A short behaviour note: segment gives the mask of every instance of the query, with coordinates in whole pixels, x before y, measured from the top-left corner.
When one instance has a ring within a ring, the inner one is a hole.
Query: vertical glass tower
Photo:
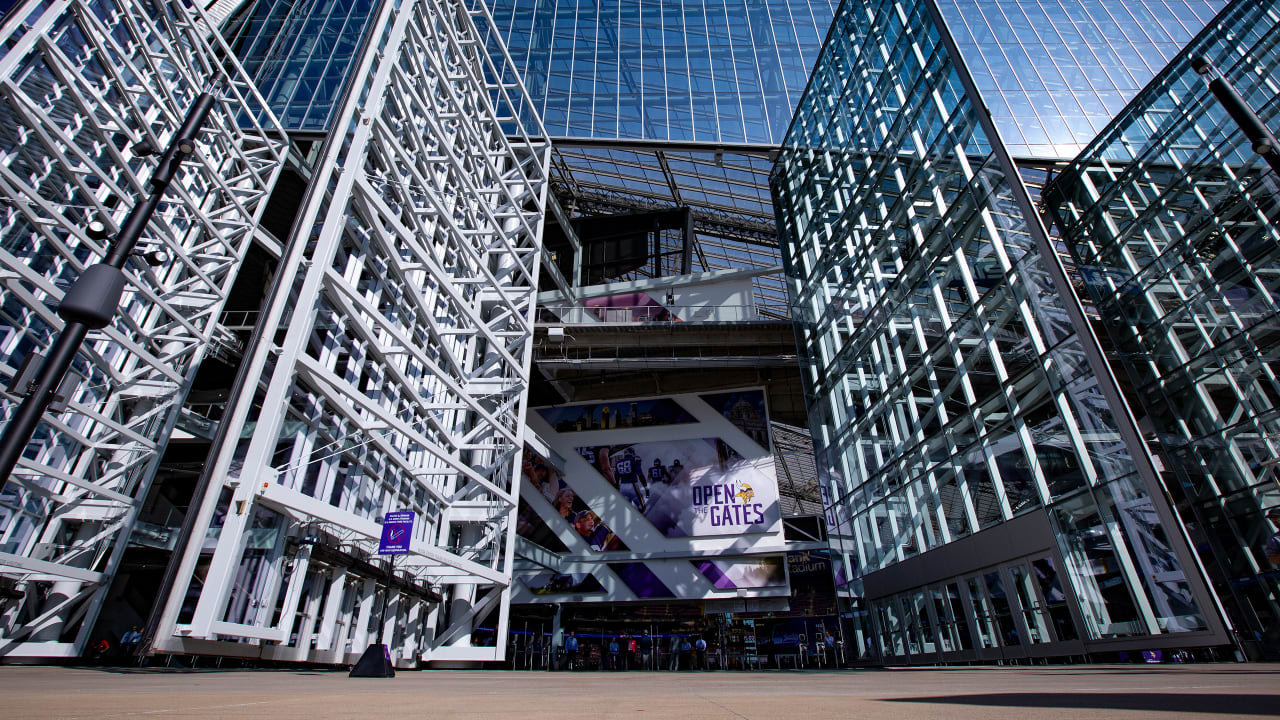
[[[989,660],[1226,644],[1230,639],[1175,516],[1164,500],[1157,471],[1015,165],[934,0],[846,0],[841,7],[773,171],[773,188],[818,461],[828,505],[834,554],[845,564],[838,576],[852,621],[847,644],[872,658],[895,662]]]
[[[1280,4],[1270,0],[1236,4],[1219,18],[1046,189],[1045,200],[1057,216],[1073,257],[1084,271],[1085,285],[1129,381],[1151,446],[1163,460],[1163,481],[1250,656],[1258,657],[1280,646],[1280,584],[1263,548],[1275,529],[1262,514],[1280,503],[1275,461],[1280,448],[1280,406],[1277,280],[1280,275],[1280,200],[1276,176],[1193,68],[1190,57],[1205,56],[1274,133],[1280,127]]]

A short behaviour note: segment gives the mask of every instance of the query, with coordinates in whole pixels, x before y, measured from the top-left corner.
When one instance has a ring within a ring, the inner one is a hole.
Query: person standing
[[[692,646],[688,638],[686,637],[681,640],[680,647],[681,664],[685,670],[691,669],[692,653]]]
[[[836,664],[836,643],[833,635],[830,631],[826,631],[824,639],[825,662],[833,666]]]
[[[642,513],[646,511],[649,494],[648,484],[643,471],[640,460],[636,455],[634,449],[628,447],[621,458],[617,459],[614,464],[614,473],[619,485],[625,482],[629,482],[636,496],[636,504]]]
[[[565,641],[564,648],[566,655],[567,669],[572,671],[576,669],[576,664],[579,647],[579,642],[576,637],[576,633],[571,632]]]
[[[704,638],[698,636],[695,645],[696,652],[695,669],[704,671],[707,669],[706,660],[707,643]]]
[[[680,647],[680,638],[678,634],[673,632],[669,646],[669,671],[676,671],[679,669]]]
[[[617,637],[610,639],[608,646],[608,658],[607,669],[614,671],[619,670],[619,643]]]
[[[641,668],[645,670],[651,670],[652,668],[650,661],[653,648],[653,642],[648,632],[644,632],[639,641],[639,645],[641,660]]]

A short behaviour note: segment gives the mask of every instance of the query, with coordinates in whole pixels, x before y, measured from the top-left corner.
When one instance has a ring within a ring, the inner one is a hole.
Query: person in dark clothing
[[[650,661],[653,648],[653,641],[648,632],[644,632],[639,641],[639,646],[641,662],[641,668],[645,670],[653,669]]]
[[[567,669],[572,671],[576,669],[576,663],[578,655],[579,643],[575,633],[571,632],[568,638],[565,639],[564,646],[567,660],[566,665]]]

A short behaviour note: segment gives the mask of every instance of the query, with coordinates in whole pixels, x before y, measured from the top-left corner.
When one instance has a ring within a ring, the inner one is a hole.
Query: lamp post
[[[32,381],[31,388],[0,435],[0,487],[7,481],[64,378],[89,331],[106,327],[115,315],[126,281],[122,269],[152,217],[182,162],[193,152],[197,135],[215,101],[212,93],[204,92],[197,97],[159,162],[149,182],[151,191],[144,201],[134,207],[123,222],[114,241],[109,244],[103,262],[88,267],[70,286],[56,312],[66,323],[51,347],[47,357]],[[91,232],[105,232],[105,228],[91,228]]]
[[[1206,77],[1210,91],[1249,140],[1253,151],[1263,158],[1275,173],[1280,174],[1280,143],[1272,133],[1240,95],[1233,85],[1222,76],[1209,59],[1201,55],[1191,58],[1192,67],[1196,73]]]

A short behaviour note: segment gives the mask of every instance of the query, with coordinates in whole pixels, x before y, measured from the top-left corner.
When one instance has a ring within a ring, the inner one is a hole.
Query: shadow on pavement
[[[888,702],[949,704],[954,705],[976,705],[996,707],[1132,710],[1275,716],[1280,705],[1280,695],[1156,693],[991,693],[983,694],[904,698],[883,698]]]

